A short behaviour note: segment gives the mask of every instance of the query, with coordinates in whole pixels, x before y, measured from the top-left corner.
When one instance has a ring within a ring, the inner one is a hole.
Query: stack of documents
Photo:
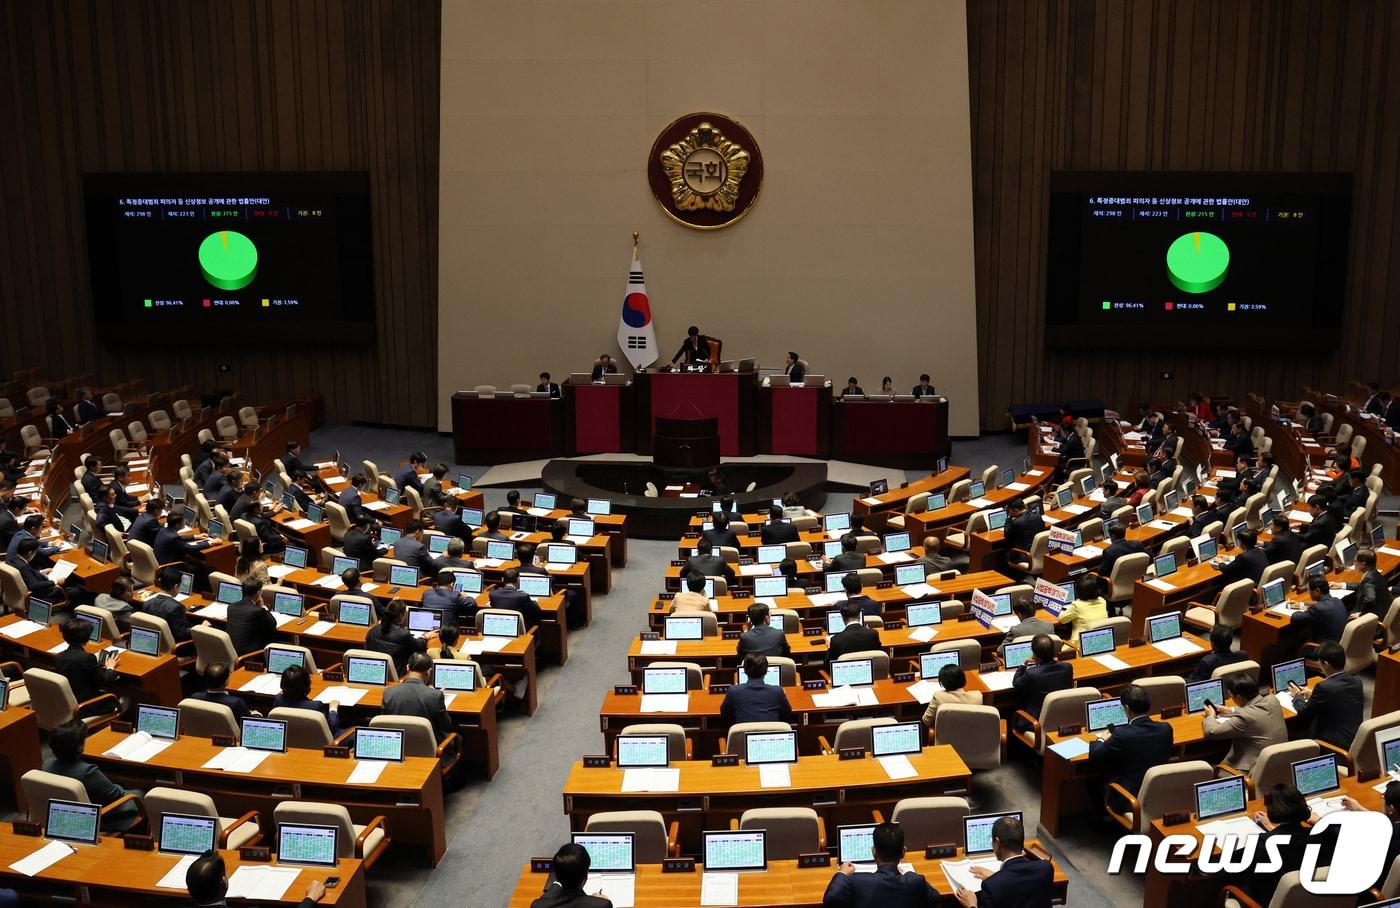
[[[108,756],[134,763],[145,763],[174,743],[170,740],[153,738],[149,733],[139,731],[129,735],[121,742],[104,752],[104,756]]]

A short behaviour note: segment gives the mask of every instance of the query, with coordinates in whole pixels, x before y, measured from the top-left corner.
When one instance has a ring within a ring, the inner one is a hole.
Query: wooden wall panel
[[[1290,398],[1301,384],[1340,388],[1352,377],[1400,384],[1400,203],[1400,3],[1376,0],[967,0],[982,426],[1005,428],[1007,406],[1013,402],[1100,396],[1120,408],[1140,399],[1173,400],[1197,389],[1240,395],[1249,390]],[[1354,174],[1354,205],[1341,343],[1336,350],[1315,354],[1136,351],[1128,340],[1118,351],[1045,349],[1041,332],[1049,171],[1063,169],[1349,171]]]
[[[37,364],[57,378],[91,371],[110,384],[138,374],[151,386],[239,387],[250,400],[273,400],[309,393],[325,394],[328,419],[431,427],[436,419],[437,219],[440,0],[56,0],[0,4],[0,250],[0,374]],[[145,337],[118,349],[97,343],[91,316],[81,186],[84,171],[361,170],[370,172],[378,342],[363,348],[173,350]]]

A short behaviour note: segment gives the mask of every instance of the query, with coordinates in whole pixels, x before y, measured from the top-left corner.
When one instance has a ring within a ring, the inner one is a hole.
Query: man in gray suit
[[[1203,732],[1207,739],[1234,739],[1231,748],[1223,762],[1243,773],[1248,773],[1253,767],[1262,749],[1270,745],[1287,742],[1288,736],[1281,705],[1276,697],[1266,693],[1261,694],[1257,681],[1246,675],[1236,675],[1230,680],[1228,688],[1234,708],[1208,705],[1203,715]]]
[[[1041,635],[1056,636],[1055,626],[1046,620],[1036,617],[1037,606],[1033,598],[1022,598],[1013,601],[1012,610],[1019,620],[1007,633],[997,652],[1004,657],[1006,643],[1022,638],[1033,638]]]
[[[408,566],[418,568],[420,579],[435,576],[444,568],[440,559],[434,558],[422,541],[424,533],[424,524],[417,520],[412,520],[406,525],[403,534],[394,547],[394,558],[403,562]]]
[[[450,720],[448,716],[443,692],[429,685],[428,679],[435,663],[426,653],[418,652],[409,657],[406,675],[399,684],[388,687],[383,693],[383,714],[388,715],[415,716],[427,719],[432,725],[436,739],[440,742],[450,732]]]

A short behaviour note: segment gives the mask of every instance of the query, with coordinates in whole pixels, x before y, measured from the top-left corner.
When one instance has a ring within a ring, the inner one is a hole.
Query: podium
[[[659,420],[680,417],[716,419],[721,456],[750,456],[756,453],[756,375],[752,372],[704,373],[665,372],[647,372],[634,375],[637,422],[635,435],[639,454],[650,454],[653,437],[665,434],[659,430]]]
[[[574,383],[571,379],[562,386],[564,402],[564,428],[563,435],[564,451],[567,456],[598,453],[628,452],[634,448],[634,410],[633,387],[629,384],[610,384]]]
[[[656,466],[667,468],[698,469],[718,465],[720,461],[720,441],[718,420],[713,417],[687,418],[675,418],[657,417],[653,444],[653,461]]]

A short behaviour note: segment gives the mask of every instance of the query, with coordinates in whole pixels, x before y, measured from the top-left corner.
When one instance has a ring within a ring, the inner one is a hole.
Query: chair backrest
[[[246,406],[238,409],[238,421],[243,427],[251,429],[259,427],[259,420],[257,412],[252,406]]]
[[[959,653],[959,666],[965,671],[975,670],[980,666],[981,658],[981,645],[977,639],[946,640],[931,647],[930,652],[948,652],[955,651]]]
[[[1254,765],[1249,773],[1255,796],[1261,797],[1276,785],[1282,783],[1293,785],[1293,780],[1291,764],[1296,761],[1308,759],[1319,755],[1321,751],[1320,745],[1313,739],[1301,739],[1268,745],[1261,749]]]
[[[191,419],[193,415],[191,407],[188,401],[184,399],[179,399],[172,402],[171,409],[176,418],[183,420]]]
[[[39,727],[43,731],[50,731],[73,718],[77,708],[77,702],[66,676],[45,669],[29,668],[22,673],[30,698],[30,708],[35,714]]]
[[[926,492],[922,492],[911,496],[906,502],[905,513],[910,514],[922,513],[927,510],[928,501],[930,497],[930,493]]]
[[[1391,646],[1400,641],[1400,596],[1394,596],[1385,616],[1383,624],[1386,637],[1385,642],[1387,646]]]
[[[338,502],[329,500],[322,506],[328,521],[331,537],[337,541],[342,540],[350,528],[349,516],[345,508]]]
[[[365,649],[350,648],[346,650],[342,665],[348,665],[349,658],[371,659],[386,662],[386,673],[388,681],[398,681],[399,679],[393,660],[386,654]]]
[[[127,429],[130,438],[139,443],[145,443],[149,437],[146,431],[145,424],[138,420],[129,422]]]
[[[30,406],[33,407],[43,406],[51,396],[48,387],[34,386],[29,389],[27,393],[27,398]]]
[[[651,668],[686,668],[687,690],[703,690],[705,685],[703,670],[700,664],[692,662],[670,661],[659,661],[648,663]],[[770,657],[770,665],[773,659]]]
[[[740,817],[740,830],[766,830],[765,842],[768,860],[794,860],[800,855],[822,850],[825,846],[821,822],[815,810],[809,807],[770,807],[746,809]]]
[[[760,733],[792,730],[792,726],[785,722],[767,721],[760,722],[747,722],[735,723],[729,730],[725,739],[725,753],[738,754],[741,760],[747,760],[747,736],[752,733]]]
[[[972,482],[970,479],[964,479],[956,482],[951,486],[947,499],[947,503],[953,503],[964,502],[969,499]]]
[[[1036,743],[1036,750],[1043,754],[1046,740],[1045,731],[1057,729],[1062,725],[1082,724],[1085,713],[1085,704],[1103,698],[1099,689],[1092,687],[1081,687],[1070,689],[1055,691],[1046,695],[1039,718],[1041,730],[1039,739]]]
[[[1125,616],[1114,616],[1090,622],[1085,629],[1090,630],[1108,627],[1112,627],[1115,647],[1126,646],[1129,642],[1131,627],[1131,619]]]
[[[660,812],[652,810],[630,810],[595,813],[586,820],[585,833],[629,833],[633,834],[634,856],[637,863],[659,863],[668,857],[668,837],[666,819]]]
[[[1391,863],[1387,871],[1380,889],[1382,899],[1389,899],[1400,895],[1400,856],[1397,856]]]
[[[786,557],[795,561],[805,560],[812,554],[812,548],[809,542],[800,542],[790,542],[785,544],[786,553]]]
[[[16,413],[11,401],[7,398],[0,398],[0,419],[10,419],[15,417]]]
[[[1195,783],[1208,781],[1214,777],[1214,767],[1208,762],[1198,760],[1185,762],[1162,764],[1150,767],[1144,775],[1142,785],[1138,793],[1139,808],[1134,817],[1136,832],[1145,834],[1150,830],[1152,822],[1170,813],[1191,811],[1194,806]]]
[[[99,624],[101,639],[110,641],[118,639],[120,634],[114,615],[108,610],[87,605],[78,605],[73,608],[75,614],[96,620]]]
[[[906,798],[897,801],[889,820],[899,825],[904,833],[906,848],[912,852],[920,851],[933,844],[953,844],[961,841],[964,833],[963,819],[971,813],[967,800],[961,797],[939,796]]]
[[[0,563],[0,601],[3,601],[4,609],[11,613],[22,613],[26,611],[26,605],[28,597],[28,589],[18,569],[8,564]]]
[[[864,651],[858,651],[842,655],[835,661],[843,662],[867,659],[871,660],[872,666],[872,676],[874,680],[881,680],[889,677],[889,668],[890,662],[888,653],[882,650],[868,650]]]
[[[180,715],[180,734],[210,738],[221,735],[232,736],[236,742],[240,734],[239,725],[230,707],[226,705],[190,698],[179,701]]]
[[[201,444],[214,440],[214,434],[207,428],[200,428],[197,433],[197,438]]]
[[[843,722],[838,726],[832,744],[833,748],[837,751],[847,748],[860,747],[869,752],[872,748],[872,727],[895,724],[896,720],[891,717],[877,717],[850,719]]]
[[[381,714],[373,717],[370,722],[370,727],[397,729],[404,732],[404,756],[431,758],[437,757],[437,744],[434,728],[427,718],[419,716]],[[480,676],[479,665],[476,672]]]
[[[1108,600],[1115,602],[1131,598],[1133,594],[1134,584],[1144,576],[1151,563],[1151,556],[1144,552],[1134,552],[1120,557],[1114,562],[1109,579]]]
[[[216,421],[215,427],[220,437],[227,439],[235,439],[239,434],[239,428],[238,424],[233,417],[227,416],[221,416]]]
[[[688,758],[686,744],[686,736],[684,727],[674,723],[643,723],[624,727],[620,732],[621,736],[644,735],[664,735],[667,740],[667,750],[668,760],[672,762],[684,761]]]
[[[168,623],[164,618],[142,612],[134,612],[128,616],[128,621],[131,627],[138,627],[160,634],[159,653],[164,654],[173,651],[176,642]]]
[[[1352,908],[1356,903],[1356,896],[1327,895],[1314,895],[1304,888],[1299,871],[1290,871],[1281,877],[1267,908]],[[1318,879],[1326,879],[1330,868],[1318,867],[1316,873]]]
[[[131,557],[131,570],[133,578],[141,585],[148,586],[155,583],[156,575],[160,566],[152,547],[143,541],[127,538],[127,550]]]
[[[157,409],[150,412],[147,416],[147,422],[153,432],[164,432],[169,430],[172,425],[172,421],[168,413],[164,410]]]
[[[795,634],[800,633],[801,621],[799,613],[794,609],[770,609],[770,624],[780,629],[786,634]],[[768,657],[771,666],[775,657]]]
[[[120,454],[128,450],[129,446],[129,442],[124,432],[119,428],[114,428],[109,431],[109,438],[116,453]]]
[[[1323,558],[1327,553],[1329,545],[1319,544],[1305,548],[1300,557],[1295,570],[1295,579],[1300,584],[1304,582],[1307,566]]]
[[[205,793],[188,789],[159,786],[147,791],[142,800],[151,829],[158,835],[163,817],[168,813],[216,818],[220,816],[211,797]]]
[[[1377,655],[1373,642],[1379,619],[1374,613],[1363,613],[1349,620],[1345,626],[1339,642],[1346,654],[1345,671],[1349,674],[1356,674],[1374,665],[1377,660]]]
[[[998,710],[991,706],[953,703],[941,705],[936,713],[934,736],[935,743],[951,745],[969,768],[976,770],[993,769],[1001,766],[1004,740],[1002,721]]]
[[[1394,711],[1367,719],[1361,723],[1349,750],[1355,775],[1361,778],[1375,777],[1381,775],[1381,768],[1375,740],[1378,732],[1400,725],[1400,711]]]
[[[41,823],[46,821],[48,805],[51,800],[65,800],[83,803],[92,803],[82,782],[67,776],[47,772],[37,769],[30,769],[21,776],[21,786],[28,808],[28,817]]]
[[[268,713],[269,718],[285,720],[287,724],[287,746],[295,748],[320,749],[332,743],[333,739],[326,715],[317,710],[283,707],[275,707]]]
[[[1140,678],[1133,682],[1148,692],[1151,701],[1150,714],[1159,714],[1167,707],[1186,706],[1186,681],[1181,675],[1165,675]]]
[[[193,625],[191,632],[196,651],[196,671],[202,673],[209,664],[216,662],[223,662],[231,666],[237,664],[238,656],[227,631],[206,625]]]
[[[796,662],[793,658],[778,656],[766,656],[769,668],[777,667],[779,671],[780,684],[784,686],[796,686],[798,676]],[[739,682],[744,680],[741,667],[739,671]]]
[[[1215,599],[1216,613],[1215,622],[1232,629],[1238,628],[1242,623],[1243,616],[1253,601],[1256,585],[1246,577],[1228,585],[1221,590]]]
[[[1293,577],[1298,565],[1292,561],[1283,561],[1267,566],[1262,574],[1258,584],[1261,588],[1274,580]]]
[[[333,826],[338,829],[337,844],[337,857],[342,858],[354,857],[356,831],[347,808],[340,804],[305,801],[282,801],[275,806],[273,817],[274,823],[308,824]]]
[[[1211,672],[1211,680],[1225,680],[1240,675],[1248,676],[1257,681],[1261,670],[1259,663],[1253,660],[1242,660],[1234,663],[1219,666]]]

